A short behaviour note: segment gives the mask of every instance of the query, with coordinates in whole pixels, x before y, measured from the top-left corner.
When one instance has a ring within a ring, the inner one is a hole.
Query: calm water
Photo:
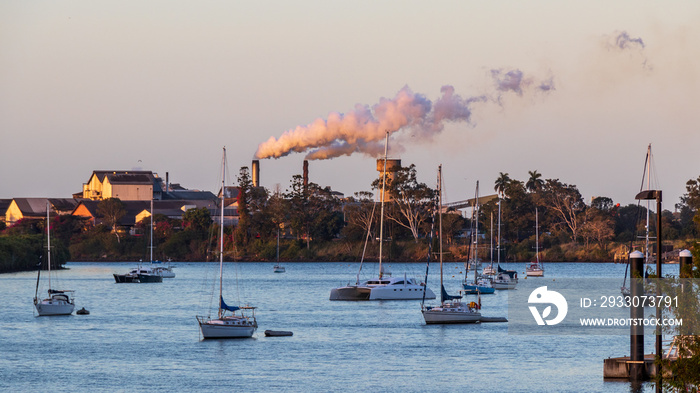
[[[602,381],[603,358],[629,354],[629,338],[624,336],[509,336],[506,324],[425,326],[417,301],[329,302],[329,289],[353,281],[359,265],[344,263],[287,263],[287,273],[274,274],[271,263],[226,264],[227,302],[234,303],[236,298],[256,306],[259,328],[254,339],[232,340],[201,340],[195,316],[204,314],[211,298],[209,281],[218,274],[218,263],[175,263],[177,277],[158,284],[115,284],[111,274],[126,272],[134,263],[68,263],[69,269],[56,273],[61,288],[76,290],[76,309],[86,307],[92,314],[61,317],[36,317],[32,303],[37,273],[0,274],[0,390],[13,392],[150,391],[203,391],[211,389],[254,391],[379,391],[398,392],[486,390],[492,392],[550,392],[573,391],[630,392],[629,383]],[[548,264],[544,282],[561,277],[618,277],[622,280],[624,264]],[[507,317],[507,293],[483,296],[483,315]],[[390,264],[392,274],[423,277],[424,264]],[[446,264],[447,286],[456,290],[463,269],[461,264]],[[265,329],[294,331],[294,337],[266,338],[263,333]],[[439,278],[431,272],[429,286],[437,293]],[[665,273],[677,273],[677,265],[665,265]],[[366,266],[367,276],[377,269],[375,263]],[[646,339],[647,352],[653,351],[653,339]],[[522,273],[525,264],[508,264]],[[239,290],[233,288],[238,276]],[[653,391],[652,385],[645,385],[645,390]]]

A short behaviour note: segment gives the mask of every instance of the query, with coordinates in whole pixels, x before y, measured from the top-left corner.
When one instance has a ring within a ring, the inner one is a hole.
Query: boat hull
[[[203,339],[243,338],[249,338],[253,336],[257,328],[256,324],[250,322],[243,318],[237,318],[233,319],[229,318],[222,319],[206,320],[199,318],[198,319]]]
[[[446,311],[438,309],[431,309],[429,310],[423,310],[423,316],[426,324],[457,324],[480,323],[482,317],[480,313],[475,312]]]
[[[345,286],[347,287],[333,288],[331,291],[330,296],[330,300],[358,301],[366,300],[370,299],[371,288],[367,287],[355,286]]]
[[[543,277],[544,275],[544,270],[538,269],[536,270],[532,269],[534,270],[527,269],[526,272],[526,276],[531,277]]]
[[[463,284],[463,291],[461,291],[465,294],[491,294],[495,293],[495,289],[493,287],[479,286],[475,285]]]
[[[163,277],[159,275],[148,275],[140,274],[136,275],[126,274],[113,274],[116,283],[153,283],[162,282]]]
[[[515,282],[496,282],[494,281],[492,285],[494,289],[499,290],[512,290],[516,288],[517,283]]]
[[[369,296],[369,300],[412,300],[433,299],[437,298],[433,291],[426,287],[421,285],[407,285],[403,286],[399,285],[387,285],[385,286],[380,286],[370,287],[371,291]],[[425,295],[424,297],[423,291],[425,291]]]
[[[71,315],[74,309],[74,304],[70,303],[62,302],[60,301],[58,302],[48,299],[42,301],[35,304],[36,309],[39,316],[50,316],[67,315]]]

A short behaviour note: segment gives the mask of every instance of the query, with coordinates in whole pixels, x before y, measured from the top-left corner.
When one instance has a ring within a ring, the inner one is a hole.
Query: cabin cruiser
[[[132,269],[127,273],[123,274],[113,274],[115,279],[116,283],[151,283],[162,282],[163,276],[157,274],[154,270],[149,267],[144,267],[140,266]]]

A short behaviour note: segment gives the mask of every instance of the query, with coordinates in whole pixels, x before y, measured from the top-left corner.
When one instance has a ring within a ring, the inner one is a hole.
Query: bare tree
[[[575,185],[569,185],[562,183],[557,179],[546,179],[544,189],[544,200],[545,206],[555,212],[557,216],[560,220],[559,224],[568,228],[571,232],[573,242],[577,241],[578,236],[581,223],[579,216],[585,209],[585,204],[581,195]]]
[[[103,218],[103,222],[110,227],[111,227],[117,238],[120,243],[120,239],[117,227],[121,218],[127,213],[124,205],[119,198],[108,198],[98,203],[97,208],[97,213]]]

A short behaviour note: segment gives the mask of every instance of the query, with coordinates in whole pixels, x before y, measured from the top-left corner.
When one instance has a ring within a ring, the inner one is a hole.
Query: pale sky
[[[478,179],[482,195],[493,193],[493,184],[500,171],[525,182],[531,169],[578,187],[588,204],[591,196],[606,196],[623,205],[633,203],[640,186],[647,145],[652,143],[658,186],[664,193],[664,208],[671,210],[685,190],[685,181],[700,177],[700,1],[687,1],[333,1],[49,1],[3,0],[0,4],[0,198],[29,197],[69,197],[80,190],[94,170],[151,170],[188,188],[218,191],[221,148],[227,146],[230,171],[237,173],[241,166],[248,166],[262,142],[331,117],[347,118],[359,108],[369,108],[371,116],[380,100],[393,100],[405,88],[435,106],[443,86],[451,86],[469,110],[469,120],[449,121],[428,137],[406,126],[391,134],[391,156],[416,165],[420,181],[434,187],[438,164],[443,164],[447,202],[471,198]],[[368,189],[377,175],[375,158],[357,152],[350,156],[310,161],[310,181],[347,194]],[[261,161],[261,185],[287,189],[294,174],[300,174],[307,151]],[[502,88],[507,72],[520,73],[519,85]]]

